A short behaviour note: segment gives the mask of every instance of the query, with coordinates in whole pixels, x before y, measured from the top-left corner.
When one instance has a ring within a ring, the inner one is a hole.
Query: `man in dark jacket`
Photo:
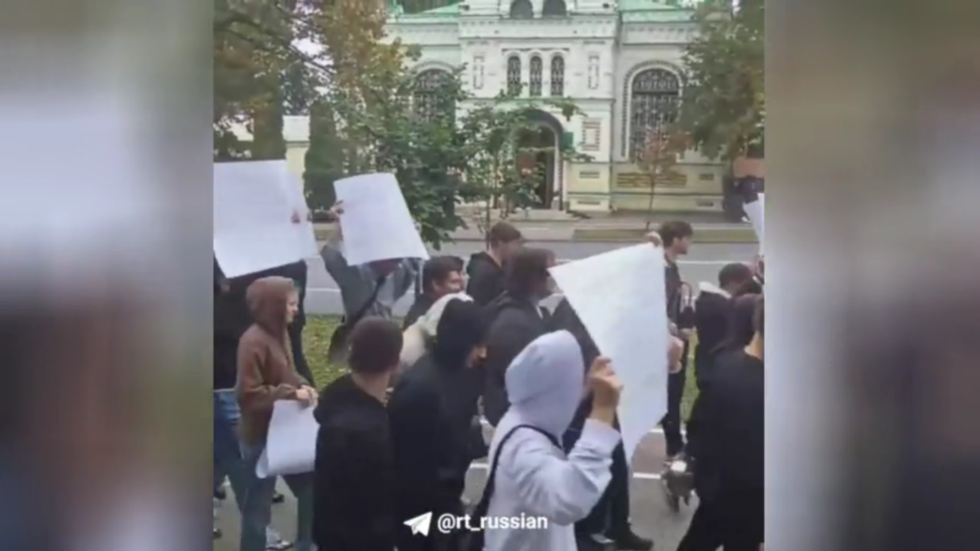
[[[616,549],[643,551],[653,549],[653,541],[642,537],[633,532],[630,522],[629,468],[624,448],[621,444],[613,451],[612,478],[601,498],[586,518],[576,523],[575,529],[580,551],[616,544]],[[550,331],[567,330],[576,338],[583,353],[584,365],[589,366],[601,354],[584,325],[567,300],[561,300],[550,319]],[[574,419],[563,437],[563,446],[568,453],[575,446],[586,420],[591,414],[592,397],[586,397],[576,412]]]
[[[715,551],[721,546],[726,551],[757,551],[764,539],[764,300],[760,295],[755,301],[753,320],[755,334],[748,345],[720,356],[716,361],[716,371],[709,386],[697,398],[688,427],[690,442],[687,450],[694,463],[695,485],[700,501],[687,532],[677,551]]]
[[[518,250],[509,261],[503,294],[486,307],[491,323],[485,364],[486,372],[486,386],[483,397],[484,413],[489,423],[495,427],[509,407],[504,380],[504,375],[512,360],[531,342],[549,330],[548,316],[545,310],[539,306],[539,302],[552,293],[553,285],[548,269],[554,264],[554,256],[549,250],[527,248]]]
[[[666,452],[669,459],[683,450],[684,441],[681,429],[681,405],[686,381],[687,345],[693,329],[693,320],[687,320],[684,314],[685,308],[683,290],[683,283],[677,262],[680,256],[688,254],[694,232],[691,225],[682,221],[670,221],[661,225],[658,230],[664,248],[666,277],[667,313],[668,318],[676,330],[676,336],[685,341],[685,350],[682,356],[682,369],[676,373],[671,373],[668,378],[668,410],[662,422],[666,443]]]
[[[350,373],[342,376],[322,390],[314,415],[319,425],[314,473],[314,541],[319,549],[333,551],[392,551],[395,546],[397,529],[404,519],[397,516],[395,506],[396,476],[388,415],[384,403],[390,378],[398,366],[403,334],[395,323],[378,317],[367,317],[358,322],[351,332],[349,361]]]
[[[695,324],[698,340],[695,350],[695,359],[697,383],[700,391],[712,370],[712,358],[726,338],[733,312],[735,298],[753,279],[752,268],[742,263],[732,263],[723,267],[718,273],[718,286],[705,282],[700,283],[700,292],[695,303]]]
[[[403,329],[412,325],[431,308],[434,303],[445,295],[461,292],[463,285],[462,273],[464,264],[460,258],[453,256],[435,256],[425,262],[422,268],[421,283],[421,292],[417,294],[403,321]]]
[[[470,301],[450,300],[438,322],[437,337],[429,351],[399,380],[388,405],[395,456],[398,518],[407,519],[431,512],[437,517],[443,514],[462,514],[461,498],[464,490],[467,470],[473,459],[470,446],[471,422],[476,413],[480,387],[475,385],[472,376],[484,354],[489,328],[485,314],[479,306]],[[400,529],[397,547],[400,551],[424,551],[437,549],[442,544],[435,533],[426,538],[420,538],[403,525]]]
[[[488,251],[472,254],[467,267],[467,274],[469,278],[466,291],[478,305],[485,306],[489,304],[504,292],[505,284],[504,262],[520,248],[523,240],[521,232],[510,224],[502,221],[495,224],[490,230],[487,237],[489,246]]]

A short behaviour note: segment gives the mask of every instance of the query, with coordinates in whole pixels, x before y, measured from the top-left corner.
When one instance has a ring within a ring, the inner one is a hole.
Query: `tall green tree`
[[[676,124],[677,128],[689,137],[691,145],[698,148],[706,157],[730,161],[747,154],[750,149],[760,150],[764,139],[765,117],[764,72],[764,0],[706,0],[695,8],[694,20],[698,26],[698,36],[686,45],[683,59],[686,79],[679,115]]]
[[[347,175],[347,145],[337,131],[336,116],[328,102],[321,100],[314,103],[310,111],[310,123],[309,148],[305,155],[304,187],[308,202],[314,211],[328,209],[336,200],[333,186],[333,182]]]
[[[215,0],[215,14],[213,23],[214,71],[213,125],[216,160],[230,160],[250,155],[254,158],[282,158],[285,148],[282,137],[283,104],[293,100],[297,96],[309,93],[328,73],[329,67],[321,61],[297,49],[293,40],[307,35],[313,11],[305,0]],[[235,124],[250,123],[255,138],[252,143],[240,143],[230,130]],[[291,96],[284,96],[283,78],[291,85],[285,88]]]

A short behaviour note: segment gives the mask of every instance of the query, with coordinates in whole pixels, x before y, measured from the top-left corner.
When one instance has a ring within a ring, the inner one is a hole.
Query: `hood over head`
[[[512,361],[505,374],[505,383],[512,410],[519,416],[521,422],[539,427],[560,439],[569,426],[584,395],[584,377],[585,369],[581,350],[574,336],[569,332],[564,330],[543,335],[532,342]]]
[[[452,369],[461,369],[466,367],[465,363],[474,349],[485,344],[489,334],[490,326],[482,308],[471,301],[456,300],[448,300],[438,324],[437,336],[432,346],[433,357],[439,365]]]
[[[438,332],[439,324],[447,305],[453,300],[457,300],[467,302],[473,302],[473,298],[465,293],[455,293],[446,295],[435,301],[425,314],[422,315],[416,323],[427,338],[435,338]]]
[[[258,279],[250,284],[246,292],[246,300],[249,310],[254,322],[273,335],[282,335],[286,330],[286,317],[287,305],[290,295],[296,291],[293,281],[289,278],[277,276],[271,276]]]

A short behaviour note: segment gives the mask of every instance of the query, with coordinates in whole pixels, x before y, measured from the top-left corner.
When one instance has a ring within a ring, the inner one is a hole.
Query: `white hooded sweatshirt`
[[[507,441],[501,451],[495,481],[495,489],[489,504],[488,516],[498,519],[504,517],[546,517],[548,527],[491,529],[485,531],[485,551],[567,551],[576,549],[573,523],[586,517],[600,498],[611,479],[612,452],[620,441],[620,434],[610,425],[588,419],[577,443],[568,456],[543,435],[531,429],[518,429]],[[564,330],[539,337],[524,349],[512,362],[505,374],[506,390],[512,404],[495,429],[489,457],[494,458],[501,439],[517,425],[532,425],[552,435],[560,441],[584,395],[584,366],[580,348],[572,334]]]

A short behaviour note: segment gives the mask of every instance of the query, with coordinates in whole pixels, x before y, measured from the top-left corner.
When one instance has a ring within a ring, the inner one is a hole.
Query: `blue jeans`
[[[240,551],[264,551],[266,547],[266,530],[271,521],[272,501],[277,477],[262,479],[258,478],[255,473],[256,466],[264,448],[264,443],[253,445],[242,442],[241,447],[249,480],[242,507],[241,542]],[[296,551],[312,551],[313,505],[313,472],[297,475],[288,475],[282,477],[297,500],[297,536],[295,544]]]
[[[239,444],[237,432],[240,414],[237,398],[234,390],[215,390],[213,394],[214,412],[213,444],[214,448],[214,481],[215,491],[221,485],[225,477],[229,479],[239,511],[242,511],[249,478]]]

